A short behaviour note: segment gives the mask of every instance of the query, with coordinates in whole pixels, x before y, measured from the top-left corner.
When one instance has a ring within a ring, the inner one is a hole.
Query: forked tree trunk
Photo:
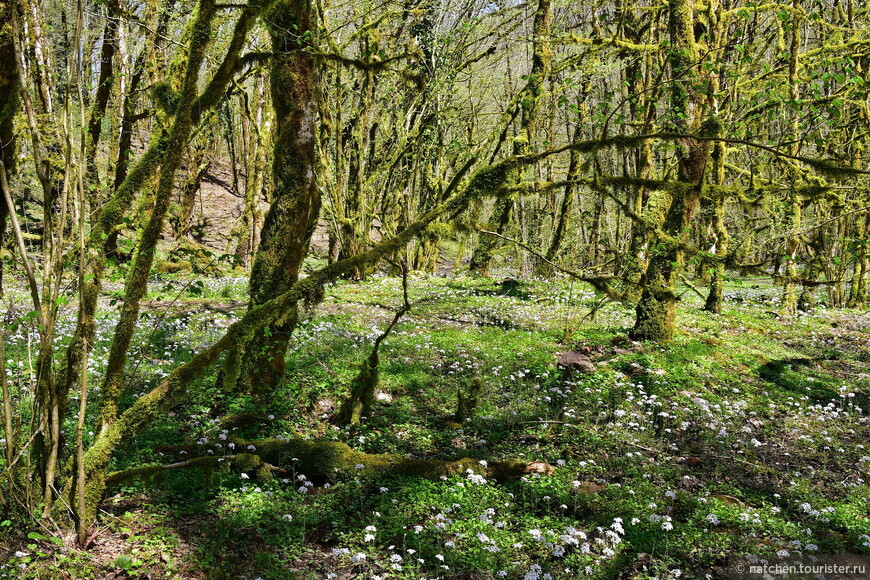
[[[306,49],[313,45],[314,8],[311,0],[280,0],[271,12],[269,18],[274,54],[271,72],[271,94],[275,117],[273,172],[274,191],[272,204],[266,215],[250,278],[250,309],[286,292],[297,280],[320,210],[320,195],[316,186],[317,84],[316,62]],[[225,388],[265,394],[276,386],[283,376],[285,368],[284,359],[290,336],[297,322],[297,310],[293,308],[261,332],[231,350],[221,380]]]

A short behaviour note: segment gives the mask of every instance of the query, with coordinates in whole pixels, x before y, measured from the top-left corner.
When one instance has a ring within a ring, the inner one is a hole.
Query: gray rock
[[[561,355],[558,360],[558,365],[568,370],[584,372],[594,372],[596,368],[593,362],[584,354],[574,351],[569,351]]]

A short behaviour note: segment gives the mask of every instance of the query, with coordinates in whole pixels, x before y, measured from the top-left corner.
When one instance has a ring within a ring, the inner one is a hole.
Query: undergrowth
[[[287,354],[288,374],[269,398],[227,393],[215,387],[216,375],[203,377],[184,402],[119,452],[113,469],[167,462],[160,445],[201,444],[280,437],[300,437],[341,441],[360,451],[451,461],[468,457],[483,463],[506,459],[548,463],[556,469],[500,483],[469,472],[433,480],[410,477],[353,477],[314,482],[292,458],[271,479],[257,480],[253,472],[177,470],[167,472],[161,481],[130,482],[110,491],[89,551],[73,551],[34,521],[0,521],[0,577],[281,578],[701,578],[723,576],[738,557],[750,554],[870,554],[868,416],[870,402],[870,343],[865,312],[821,309],[787,322],[770,315],[770,296],[741,283],[730,286],[722,315],[706,313],[689,301],[680,305],[678,338],[666,345],[632,343],[627,337],[632,311],[615,303],[597,307],[595,294],[566,281],[524,281],[509,293],[489,279],[419,277],[410,281],[412,308],[381,347],[380,390],[373,414],[355,429],[339,427],[330,421],[372,344],[401,304],[400,280],[376,276],[363,282],[332,286],[320,307],[304,315]],[[127,406],[173,367],[215,340],[244,306],[244,292],[237,279],[198,282],[175,276],[158,283],[132,351]],[[27,328],[23,324],[9,339],[7,355],[17,396],[27,396]],[[482,388],[472,417],[460,425],[454,422],[458,394],[478,380]],[[91,372],[100,376],[114,313],[109,304],[101,319]],[[581,374],[556,366],[559,354],[570,350],[587,354],[597,370]]]

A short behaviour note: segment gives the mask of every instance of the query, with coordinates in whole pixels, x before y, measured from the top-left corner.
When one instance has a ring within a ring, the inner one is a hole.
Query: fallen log
[[[248,441],[237,439],[202,445],[168,445],[157,447],[155,451],[176,458],[196,454],[191,458],[162,465],[138,467],[108,474],[106,481],[109,487],[135,479],[153,479],[170,470],[193,468],[209,471],[220,468],[231,469],[263,481],[272,479],[275,472],[283,473],[291,464],[294,472],[305,474],[308,479],[317,483],[338,481],[355,478],[374,479],[398,475],[435,479],[469,472],[500,482],[517,479],[529,473],[552,474],[554,467],[544,462],[494,461],[483,461],[473,458],[465,458],[453,461],[411,458],[390,454],[369,454],[354,450],[344,443],[331,441],[312,441],[299,438]]]

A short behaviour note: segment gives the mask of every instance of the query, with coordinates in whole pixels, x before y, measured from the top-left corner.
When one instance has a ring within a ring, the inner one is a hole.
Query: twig
[[[625,442],[629,445],[653,454],[658,454],[662,452],[657,450],[656,450],[642,446],[638,444],[630,442]]]

